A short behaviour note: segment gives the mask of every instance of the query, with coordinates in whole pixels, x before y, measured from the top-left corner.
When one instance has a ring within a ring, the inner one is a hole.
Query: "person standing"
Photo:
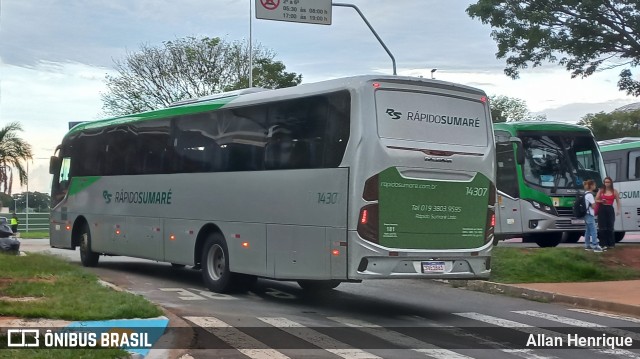
[[[15,212],[14,212],[12,217],[10,221],[12,231],[14,234],[18,232],[18,227],[19,221],[17,216]]]
[[[586,227],[584,236],[585,240],[585,250],[592,250],[595,252],[601,252],[603,251],[598,242],[594,211],[595,203],[594,193],[596,189],[595,181],[588,179],[583,182],[585,193],[584,199],[587,212],[584,218]]]
[[[621,205],[618,191],[614,189],[612,177],[607,176],[604,180],[603,185],[598,192],[596,197],[596,201],[599,205],[598,214],[597,213],[599,234],[603,249],[611,248],[615,247],[614,229],[615,217],[621,213]],[[617,210],[617,211],[614,210],[613,205],[615,201]]]

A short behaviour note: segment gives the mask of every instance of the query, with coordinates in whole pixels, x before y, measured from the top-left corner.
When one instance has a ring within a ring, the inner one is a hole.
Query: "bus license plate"
[[[426,262],[422,262],[422,267],[423,273],[440,273],[445,271],[445,262],[443,261],[430,261]]]
[[[571,222],[571,224],[578,225],[584,225],[585,223],[584,219],[572,219]]]

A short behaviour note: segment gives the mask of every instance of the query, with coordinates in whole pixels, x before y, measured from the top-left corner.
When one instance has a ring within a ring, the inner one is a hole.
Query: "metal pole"
[[[247,87],[251,88],[252,86],[253,79],[252,70],[252,59],[253,55],[252,50],[252,2],[255,0],[249,0],[249,53],[249,86]]]
[[[376,32],[363,14],[357,6],[352,4],[340,3],[334,3],[331,5],[335,6],[346,7],[350,7],[356,10],[377,39],[383,47],[390,57],[392,61],[393,71],[393,75],[397,75],[396,68],[396,62],[394,57],[390,51]]]
[[[26,161],[27,179],[27,186],[26,203],[26,210],[25,208],[26,216],[26,231],[24,232],[28,232],[29,230],[29,167],[28,160]]]

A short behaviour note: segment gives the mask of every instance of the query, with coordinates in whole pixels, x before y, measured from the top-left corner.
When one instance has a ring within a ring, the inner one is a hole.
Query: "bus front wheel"
[[[97,266],[99,259],[99,254],[92,251],[91,248],[91,236],[89,228],[86,224],[81,231],[80,246],[80,256],[82,265],[86,267],[93,267]]]
[[[626,233],[624,232],[615,232],[614,236],[615,240],[615,242],[619,242],[622,241]]]
[[[300,287],[307,291],[326,291],[331,290],[337,287],[342,281],[336,280],[301,280],[297,282],[300,286]]]
[[[201,259],[202,275],[205,286],[210,290],[214,292],[223,293],[228,292],[231,288],[231,280],[232,274],[229,269],[229,257],[227,245],[223,236],[218,233],[213,233],[207,238],[204,245]]]

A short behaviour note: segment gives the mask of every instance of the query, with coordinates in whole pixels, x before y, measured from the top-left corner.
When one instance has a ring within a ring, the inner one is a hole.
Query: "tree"
[[[546,115],[533,115],[529,110],[524,100],[506,96],[491,96],[489,101],[490,105],[492,119],[493,123],[519,121],[541,121],[546,120]]]
[[[587,114],[577,123],[590,128],[598,141],[623,137],[640,137],[640,110],[632,111],[616,111],[609,113],[602,112],[595,114]]]
[[[29,208],[33,209],[37,212],[48,212],[50,207],[51,199],[50,195],[46,193],[34,192],[28,192],[29,196],[28,202]],[[26,212],[26,196],[27,192],[23,192],[12,196],[14,201],[17,208],[17,212]],[[13,211],[13,208],[10,209]]]
[[[22,126],[17,122],[13,122],[0,129],[0,192],[11,195],[13,180],[13,168],[17,171],[20,186],[28,182],[27,174],[23,162],[32,159],[32,152],[30,144],[18,137],[18,132],[22,131]]]
[[[497,59],[506,58],[505,74],[513,78],[518,78],[520,69],[540,66],[545,61],[558,63],[570,71],[572,77],[588,77],[596,71],[620,67],[626,67],[621,71],[618,85],[619,89],[635,96],[640,96],[640,82],[633,80],[630,68],[640,65],[640,10],[638,1],[616,0],[480,0],[467,8],[467,13],[473,18],[477,18],[493,27],[492,35],[498,46]]]
[[[109,115],[122,115],[158,109],[177,101],[248,87],[249,51],[247,42],[227,42],[218,38],[201,37],[203,38],[188,37],[172,41],[168,41],[157,47],[142,45],[138,52],[128,54],[124,60],[114,60],[115,68],[118,74],[105,76],[108,92],[102,94],[103,110]],[[285,65],[279,61],[274,61],[275,56],[273,52],[259,45],[253,47],[253,86],[269,88],[291,87],[300,84],[303,76],[285,70]]]

